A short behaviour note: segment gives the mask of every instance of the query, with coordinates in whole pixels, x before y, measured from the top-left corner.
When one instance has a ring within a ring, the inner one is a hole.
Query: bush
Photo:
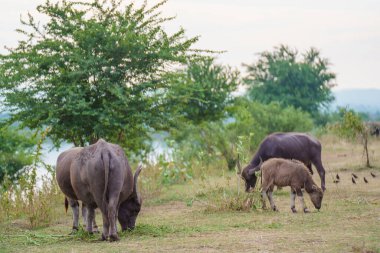
[[[17,171],[17,176],[11,176],[5,175],[0,192],[0,221],[7,221],[22,218],[27,218],[30,228],[34,228],[48,225],[54,220],[55,216],[54,208],[63,198],[56,181],[55,176],[55,170],[52,166],[47,165],[40,161],[41,149],[43,140],[45,140],[49,127],[43,132],[41,134],[41,138],[37,144],[36,154],[31,159],[32,165],[25,166],[20,170]],[[37,178],[37,166],[40,168],[46,168],[47,174]]]
[[[254,137],[251,143],[251,151],[253,151],[264,138],[269,134],[276,132],[305,132],[310,131],[313,127],[313,120],[309,114],[299,109],[295,109],[294,107],[284,107],[277,103],[271,103],[267,105],[252,101],[245,98],[238,98],[232,107],[228,109],[230,116],[235,120],[227,125],[228,131],[234,131],[236,132],[235,136],[248,136],[254,132]]]
[[[161,173],[162,184],[167,185],[178,183],[182,183],[192,179],[191,167],[187,164],[176,163],[171,161],[167,161],[162,157],[164,156],[160,156],[159,159],[158,163],[159,169]]]
[[[49,166],[46,167],[49,171],[48,175],[43,176],[40,180],[37,179],[36,172],[37,168],[34,166],[28,166],[24,168],[22,175],[19,178],[16,183],[12,183],[7,177],[4,182],[8,186],[0,194],[0,221],[8,221],[21,218],[27,218],[30,228],[34,228],[49,225],[56,219],[54,209],[58,202],[62,202],[63,198],[55,179],[54,170]]]
[[[261,141],[269,134],[275,132],[287,132],[298,131],[303,132],[310,131],[313,127],[313,122],[310,115],[298,109],[291,107],[282,108],[279,104],[274,103],[266,105],[250,101],[245,98],[237,98],[233,106],[228,108],[228,116],[223,120],[212,122],[203,122],[197,125],[185,124],[178,124],[178,128],[171,132],[171,136],[168,138],[171,145],[173,162],[171,170],[164,169],[166,177],[176,177],[181,175],[179,174],[194,176],[194,168],[200,168],[209,172],[213,167],[217,172],[226,167],[230,170],[235,170],[238,152],[245,164],[248,160]]]

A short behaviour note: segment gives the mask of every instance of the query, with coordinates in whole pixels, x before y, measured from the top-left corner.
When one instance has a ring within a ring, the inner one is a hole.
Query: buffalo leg
[[[88,211],[86,206],[82,201],[82,215],[83,221],[83,225],[87,230],[87,216]],[[94,211],[94,216],[92,224],[93,224],[92,227],[94,233],[99,233],[98,227],[96,223],[95,213]]]
[[[95,213],[94,211],[93,225],[93,232],[95,233],[99,233],[99,229],[96,222],[96,220],[95,216],[96,218]]]
[[[307,167],[312,175],[313,175],[312,165],[310,162],[307,166]]]
[[[296,213],[297,212],[295,208],[295,203],[296,193],[292,188],[291,193],[291,209],[293,213]]]
[[[278,210],[274,202],[273,197],[273,189],[270,189],[268,192],[268,196],[272,210],[274,211],[278,211]]]
[[[119,238],[117,234],[117,228],[116,230],[117,223],[116,225],[117,215],[117,209],[119,196],[115,197],[117,198],[112,198],[109,200],[108,209],[107,216],[108,214],[109,226],[110,230],[109,233],[110,241],[115,241],[119,240]]]
[[[71,206],[73,213],[73,228],[72,226],[73,231],[71,232],[74,232],[78,231],[79,221],[79,202],[70,198],[67,198],[70,206]]]
[[[266,202],[267,194],[265,190],[262,190],[261,198],[262,204],[262,208],[265,209],[266,209]]]
[[[304,199],[303,194],[301,189],[297,189],[296,191],[297,195],[299,198],[301,202],[304,213],[309,213],[309,211],[307,207],[306,206]]]
[[[108,215],[103,212],[102,211],[103,224],[103,228],[102,235],[101,239],[103,240],[107,240],[109,233],[109,224]]]
[[[320,156],[319,159],[317,159],[313,162],[316,168],[321,180],[321,187],[324,192],[326,190],[325,183],[325,170],[322,164]]]
[[[264,180],[262,183],[262,192],[261,197],[262,201],[263,209],[266,209],[266,199],[267,197],[269,201],[270,200],[268,196],[268,192],[269,192],[271,188],[273,192],[273,180],[272,180],[268,182]]]
[[[95,209],[93,208],[88,207],[86,208],[87,210],[87,230],[91,235],[93,232],[93,223],[95,216]]]
[[[86,205],[82,202],[82,211],[83,225],[86,229],[87,227],[87,209]]]

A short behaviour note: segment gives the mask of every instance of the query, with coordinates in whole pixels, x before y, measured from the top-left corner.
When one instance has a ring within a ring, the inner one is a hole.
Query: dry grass
[[[61,218],[52,226],[36,230],[29,230],[24,227],[22,220],[0,225],[0,252],[174,252],[380,252],[380,140],[372,141],[370,148],[373,152],[372,162],[375,167],[371,169],[363,169],[364,160],[360,146],[347,143],[325,135],[322,139],[323,147],[323,159],[327,172],[327,189],[320,212],[314,211],[309,214],[298,213],[293,215],[290,210],[290,196],[287,188],[274,193],[276,203],[281,212],[264,211],[260,209],[244,211],[221,210],[217,211],[209,209],[210,205],[217,205],[215,189],[223,189],[227,192],[236,188],[236,179],[234,173],[229,173],[222,177],[194,180],[186,184],[164,187],[156,194],[149,194],[138,220],[136,231],[123,234],[120,242],[110,243],[97,241],[98,234],[93,237],[68,236],[71,225],[71,212],[65,215],[63,205],[60,211]],[[355,186],[351,181],[351,172],[356,172],[359,178]],[[341,179],[337,185],[332,182],[337,172]],[[376,178],[370,177],[371,170],[377,174]],[[312,205],[306,196],[308,206],[313,210]],[[315,172],[314,179],[319,183],[319,179]],[[364,176],[369,180],[367,185],[363,180]],[[296,206],[300,211],[300,203],[296,201]]]

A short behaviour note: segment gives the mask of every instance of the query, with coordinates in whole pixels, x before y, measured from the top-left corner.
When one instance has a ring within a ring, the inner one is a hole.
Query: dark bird
[[[352,183],[355,184],[356,184],[356,182],[353,176],[352,179]]]
[[[358,177],[356,174],[352,173],[352,175],[356,180]]]
[[[340,178],[338,174],[336,174],[336,179],[339,180],[340,180]]]
[[[339,182],[339,180],[334,180],[333,183],[338,184]]]
[[[368,181],[364,176],[364,182],[367,183],[368,183]]]
[[[377,176],[372,172],[370,172],[371,176],[375,178]]]

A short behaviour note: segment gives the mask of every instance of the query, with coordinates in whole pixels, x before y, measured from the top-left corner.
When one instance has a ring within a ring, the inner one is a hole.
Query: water
[[[170,160],[172,152],[171,148],[167,146],[167,145],[164,139],[169,135],[166,133],[156,133],[152,135],[152,144],[151,142],[152,151],[144,159],[151,163],[155,163],[160,155],[165,155],[166,158]],[[75,146],[69,143],[63,143],[60,148],[53,148],[53,144],[49,141],[42,145],[42,154],[41,158],[44,163],[48,165],[55,166],[58,157],[60,153]],[[43,175],[47,173],[46,168],[38,168],[38,174]]]

